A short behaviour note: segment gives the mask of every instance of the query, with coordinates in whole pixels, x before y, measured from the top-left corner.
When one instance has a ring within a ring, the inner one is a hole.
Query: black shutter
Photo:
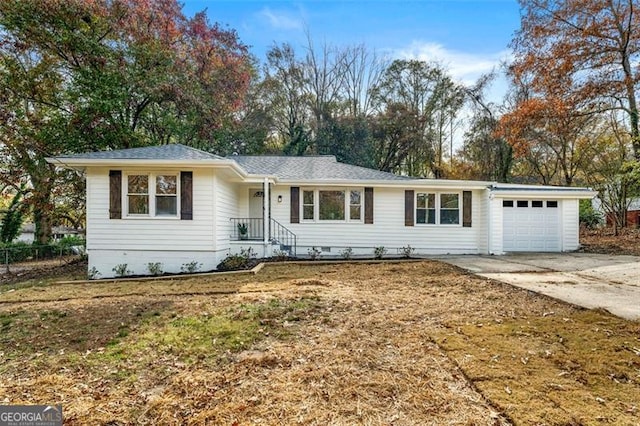
[[[364,201],[365,205],[364,216],[364,224],[374,224],[374,191],[373,187],[364,187]]]
[[[405,226],[414,226],[414,190],[405,190]]]
[[[472,191],[463,191],[463,198],[462,219],[463,227],[472,227]]]
[[[122,172],[119,170],[109,170],[109,219],[122,219]]]
[[[180,214],[180,220],[193,220],[193,177],[191,171],[181,171],[180,174],[180,187],[181,191],[180,200],[181,209]]]
[[[300,213],[299,201],[300,203],[299,196],[299,187],[290,187],[290,223],[300,223],[300,216],[299,211]]]

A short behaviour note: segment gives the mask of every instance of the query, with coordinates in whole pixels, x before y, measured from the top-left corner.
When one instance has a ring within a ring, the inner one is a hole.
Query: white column
[[[269,192],[269,183],[268,178],[264,178],[263,187],[263,233],[265,248],[266,252],[266,247],[269,242],[269,223],[270,219],[269,214],[269,208],[270,204],[269,201],[270,197]]]

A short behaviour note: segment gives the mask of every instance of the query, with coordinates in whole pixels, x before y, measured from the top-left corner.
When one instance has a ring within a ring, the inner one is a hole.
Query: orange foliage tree
[[[535,91],[550,94],[565,93],[562,99],[548,98],[541,104],[523,106],[523,111],[536,110],[535,114],[561,113],[579,103],[592,112],[613,109],[623,112],[627,116],[635,159],[640,159],[640,137],[638,107],[636,96],[640,79],[640,68],[634,65],[640,58],[640,16],[637,10],[638,0],[519,0],[522,10],[521,26],[512,43],[515,56],[511,71],[518,77],[530,75],[531,88]],[[570,97],[571,103],[562,106]]]

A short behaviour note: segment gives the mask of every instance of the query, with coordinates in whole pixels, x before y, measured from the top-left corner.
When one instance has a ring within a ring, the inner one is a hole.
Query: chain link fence
[[[85,254],[85,246],[80,244],[62,244],[58,243],[54,244],[39,245],[24,243],[16,243],[6,246],[0,246],[0,264],[3,272],[9,273],[13,270],[20,270],[43,263],[55,264],[58,263],[61,265],[77,259]]]

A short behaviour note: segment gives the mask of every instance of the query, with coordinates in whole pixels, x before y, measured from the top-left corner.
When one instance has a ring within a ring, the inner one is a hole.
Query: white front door
[[[560,218],[559,202],[554,200],[513,199],[515,200],[503,200],[503,251],[508,252],[556,252],[561,251]]]
[[[261,189],[249,189],[249,218],[263,218],[263,205],[264,191]]]

